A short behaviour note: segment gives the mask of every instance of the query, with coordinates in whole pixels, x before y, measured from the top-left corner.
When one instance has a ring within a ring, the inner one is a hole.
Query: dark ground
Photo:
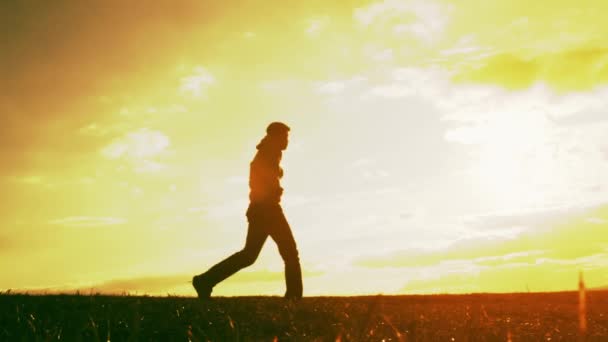
[[[218,297],[205,304],[194,298],[172,297],[82,295],[29,295],[5,293],[0,294],[0,341],[189,341],[286,341],[506,341],[510,338],[514,341],[575,341],[579,340],[578,296],[577,292],[546,293],[395,296],[333,297],[309,297],[293,304],[277,297]],[[588,327],[586,341],[608,341],[608,291],[587,292],[587,317]]]

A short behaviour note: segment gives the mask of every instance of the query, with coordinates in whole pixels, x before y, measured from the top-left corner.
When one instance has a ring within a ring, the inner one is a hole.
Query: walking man
[[[257,152],[250,165],[250,173],[249,180],[250,192],[249,197],[250,203],[246,213],[248,221],[248,230],[244,248],[212,267],[208,271],[193,277],[192,283],[200,299],[208,299],[215,285],[242,269],[253,264],[257,258],[268,236],[275,241],[285,265],[286,292],[284,296],[289,299],[300,299],[303,294],[302,278],[298,252],[292,232],[280,205],[280,201],[283,190],[279,181],[283,174],[283,169],[279,166],[282,156],[282,151],[287,148],[289,127],[282,122],[273,122],[266,128],[266,135],[257,146]]]

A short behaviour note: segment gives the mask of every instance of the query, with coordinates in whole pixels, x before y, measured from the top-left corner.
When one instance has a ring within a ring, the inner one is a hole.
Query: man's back
[[[277,151],[270,146],[265,146],[263,143],[257,146],[258,150],[250,165],[250,173],[249,177],[250,195],[249,195],[251,203],[258,203],[275,204],[279,203],[283,190],[280,184],[279,179],[283,176],[283,171],[279,165],[282,154],[280,150]]]

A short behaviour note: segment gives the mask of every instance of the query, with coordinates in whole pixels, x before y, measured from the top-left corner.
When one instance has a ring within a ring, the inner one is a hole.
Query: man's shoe
[[[198,276],[194,276],[192,280],[192,284],[196,291],[198,295],[198,298],[202,300],[206,300],[210,298],[212,290],[212,286],[205,282],[201,275],[196,275]]]
[[[284,295],[284,299],[285,299],[292,302],[296,302],[301,300],[302,299],[302,295],[298,295],[288,294],[287,293]]]

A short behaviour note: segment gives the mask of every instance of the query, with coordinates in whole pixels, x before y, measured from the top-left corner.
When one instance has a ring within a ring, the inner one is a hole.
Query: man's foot
[[[297,302],[301,300],[303,296],[299,295],[285,294],[284,296],[284,300],[285,299],[292,302]]]
[[[212,290],[212,286],[211,286],[206,282],[204,280],[201,275],[196,275],[198,276],[194,276],[192,280],[192,284],[196,291],[200,300],[206,300],[210,298]]]

